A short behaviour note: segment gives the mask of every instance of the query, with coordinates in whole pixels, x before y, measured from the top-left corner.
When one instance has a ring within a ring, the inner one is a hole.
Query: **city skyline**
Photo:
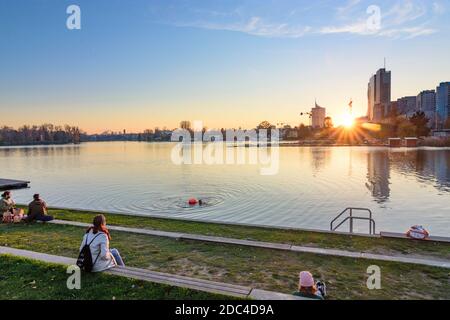
[[[391,100],[416,95],[425,90],[434,89],[450,75],[448,27],[445,23],[449,12],[445,1],[378,1],[382,17],[380,30],[368,32],[364,28],[368,6],[373,4],[366,1],[317,2],[308,6],[297,1],[283,1],[275,8],[269,3],[258,6],[252,1],[233,1],[225,3],[159,2],[99,2],[77,1],[82,13],[81,30],[67,30],[65,24],[68,1],[24,2],[26,1],[0,3],[0,35],[9,44],[0,54],[2,73],[0,77],[0,104],[8,110],[8,115],[1,124],[16,127],[26,124],[55,123],[76,125],[90,133],[100,133],[106,130],[136,132],[155,127],[176,128],[181,120],[202,120],[208,128],[233,127],[251,128],[263,120],[295,126],[302,122],[308,124],[308,118],[298,115],[313,108],[315,99],[338,124],[352,99],[354,116],[365,116],[367,111],[367,79],[387,61],[387,68],[393,72]]]

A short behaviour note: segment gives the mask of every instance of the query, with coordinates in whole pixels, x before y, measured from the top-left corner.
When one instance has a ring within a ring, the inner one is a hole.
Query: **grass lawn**
[[[66,300],[70,299],[95,300],[102,300],[121,299],[134,300],[171,299],[169,300],[188,299],[202,300],[207,299],[224,299],[228,297],[205,293],[187,289],[152,283],[104,274],[82,274],[81,281],[81,290],[69,290],[66,285],[68,275],[64,266],[51,264],[5,255],[0,255],[0,300],[7,300],[15,299],[24,300]]]
[[[304,246],[339,249],[384,254],[407,254],[450,259],[450,244],[433,242],[427,242],[404,239],[371,238],[367,237],[303,231],[273,229],[198,222],[159,218],[153,218],[116,214],[106,214],[107,224],[142,228],[216,236],[273,242],[295,244]],[[99,213],[94,212],[60,209],[50,209],[50,213],[58,219],[91,223],[94,216]]]
[[[119,249],[128,265],[153,270],[236,284],[247,285],[263,289],[289,293],[296,289],[298,272],[302,270],[310,270],[316,278],[326,281],[330,299],[450,299],[450,275],[448,269],[397,263],[325,256],[248,247],[179,240],[113,231],[111,246]],[[21,225],[0,225],[0,245],[72,257],[76,257],[84,230],[78,227],[47,224]],[[382,272],[381,290],[370,290],[366,288],[367,266],[377,264]],[[168,222],[176,224],[191,226],[189,222]],[[109,216],[110,222],[115,216]],[[156,221],[163,224],[164,220]],[[262,235],[269,231],[263,230]]]

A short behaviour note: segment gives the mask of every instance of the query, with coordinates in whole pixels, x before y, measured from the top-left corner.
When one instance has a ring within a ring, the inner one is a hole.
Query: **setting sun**
[[[343,114],[338,124],[347,128],[351,128],[354,124],[354,117],[350,114]]]

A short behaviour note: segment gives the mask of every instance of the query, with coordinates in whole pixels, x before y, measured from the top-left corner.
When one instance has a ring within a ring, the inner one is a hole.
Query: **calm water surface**
[[[30,189],[14,191],[15,200],[20,203],[28,203],[33,193],[39,192],[51,206],[80,208],[206,220],[323,229],[329,229],[330,220],[347,206],[367,207],[373,210],[378,231],[404,231],[413,224],[423,224],[434,234],[450,236],[450,149],[400,149],[353,147],[281,147],[279,173],[271,176],[261,176],[258,165],[176,165],[172,163],[170,156],[173,145],[168,143],[108,142],[104,143],[88,143],[77,146],[65,146],[0,148],[0,178],[32,180]],[[203,207],[187,207],[186,202],[189,197],[203,198],[208,204]],[[357,222],[358,231],[366,231],[368,227],[362,222]]]

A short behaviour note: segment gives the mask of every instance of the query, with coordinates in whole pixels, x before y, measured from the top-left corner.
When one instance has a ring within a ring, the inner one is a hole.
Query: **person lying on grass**
[[[111,249],[109,248],[111,237],[109,231],[106,226],[106,219],[104,215],[96,215],[93,220],[93,225],[86,232],[81,243],[80,250],[80,255],[83,251],[85,246],[89,247],[92,260],[92,264],[87,271],[94,272],[99,272],[107,270],[116,266],[125,266],[122,257],[117,249]]]

